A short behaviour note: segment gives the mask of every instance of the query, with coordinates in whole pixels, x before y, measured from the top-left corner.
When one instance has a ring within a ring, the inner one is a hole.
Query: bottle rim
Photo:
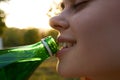
[[[49,46],[45,40],[45,38],[44,38],[42,39],[41,40],[41,41],[47,50],[50,56],[52,56],[53,53],[52,52]]]

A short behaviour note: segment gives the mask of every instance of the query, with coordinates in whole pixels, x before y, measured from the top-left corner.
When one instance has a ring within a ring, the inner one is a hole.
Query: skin
[[[58,59],[59,60],[57,69],[60,74],[65,77],[80,77],[85,76],[92,80],[120,80],[120,9],[119,11],[120,5],[120,0],[63,0],[64,8],[62,12],[58,15],[51,18],[50,20],[50,24],[52,27],[60,32],[60,34],[58,38],[58,42],[67,42],[74,43],[74,46],[71,47],[58,53],[59,54]]]

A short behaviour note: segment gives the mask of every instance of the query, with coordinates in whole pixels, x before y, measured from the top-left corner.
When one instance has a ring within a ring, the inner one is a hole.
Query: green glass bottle
[[[0,80],[28,80],[28,79],[33,72],[40,64],[41,63],[45,60],[51,56],[52,56],[57,52],[58,48],[58,47],[54,39],[50,36],[47,37],[42,39],[41,40],[41,41],[34,44],[20,47],[12,48],[8,49],[0,50]]]

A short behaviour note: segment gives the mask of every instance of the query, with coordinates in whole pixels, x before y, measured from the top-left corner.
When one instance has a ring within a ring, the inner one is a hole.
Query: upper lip
[[[74,38],[70,38],[59,36],[57,40],[59,42],[57,43],[67,42],[72,43],[76,43],[76,40]]]

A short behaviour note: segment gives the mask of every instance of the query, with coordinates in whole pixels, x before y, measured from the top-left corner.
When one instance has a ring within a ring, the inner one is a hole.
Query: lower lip
[[[62,54],[66,53],[71,50],[71,47],[67,48],[64,48],[58,51],[56,55],[56,57],[60,57]]]

